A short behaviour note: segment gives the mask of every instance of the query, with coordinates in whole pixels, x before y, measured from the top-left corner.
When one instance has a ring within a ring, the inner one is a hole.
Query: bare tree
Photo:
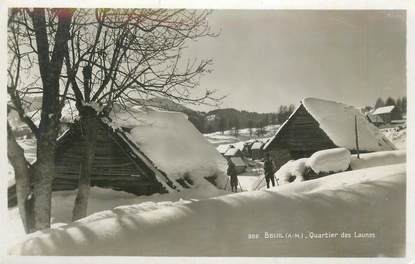
[[[237,118],[235,118],[233,122],[233,134],[235,137],[239,137],[240,128],[239,119]]]
[[[8,81],[7,88],[10,101],[9,108],[17,112],[21,120],[27,124],[37,139],[37,161],[33,166],[25,159],[23,151],[17,143],[11,128],[8,123],[8,157],[15,170],[16,188],[19,208],[26,231],[30,232],[49,227],[50,225],[52,183],[55,173],[54,157],[59,121],[61,116],[60,87],[61,71],[64,59],[66,43],[70,37],[69,33],[73,11],[66,9],[58,9],[48,10],[36,8],[32,10],[26,9],[13,9],[8,20]],[[26,96],[33,93],[42,95],[42,106],[40,110],[40,121],[38,126],[33,120],[33,116],[28,116],[24,107],[24,101]]]
[[[195,40],[202,37],[213,36],[207,22],[208,12],[204,11],[152,9],[86,9],[76,11],[71,30],[71,39],[66,47],[65,61],[68,79],[72,90],[68,94],[67,98],[75,101],[80,117],[80,121],[86,142],[83,161],[81,165],[78,191],[73,212],[73,221],[86,215],[92,165],[95,156],[96,128],[97,117],[104,116],[110,112],[114,103],[126,106],[130,104],[143,104],[147,98],[154,96],[166,97],[177,102],[194,104],[203,103],[216,105],[220,99],[215,97],[213,90],[206,89],[202,93],[197,89],[201,75],[210,72],[209,67],[211,60],[183,60],[182,52],[187,42]]]
[[[254,122],[251,118],[250,120],[248,120],[247,126],[248,126],[250,137],[252,137],[254,132],[253,127],[254,129]]]
[[[226,127],[226,120],[222,117],[220,117],[218,126],[219,130],[221,133],[223,135],[225,131]]]

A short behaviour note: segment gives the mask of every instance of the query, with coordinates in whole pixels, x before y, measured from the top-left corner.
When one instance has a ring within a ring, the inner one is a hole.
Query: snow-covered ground
[[[249,129],[245,128],[240,130],[238,137],[235,137],[232,130],[230,130],[224,131],[224,135],[220,132],[216,132],[212,133],[204,134],[205,138],[211,143],[216,146],[223,144],[232,144],[245,141],[259,139],[259,140],[266,139],[267,139],[273,136],[280,126],[281,125],[269,125],[264,128],[266,132],[263,136],[259,137],[255,135],[255,127],[253,130],[253,134],[251,137],[250,134]]]
[[[102,211],[112,209],[118,206],[138,204],[143,203],[140,207],[144,209],[149,208],[156,208],[165,206],[183,200],[196,200],[220,196],[230,194],[230,184],[228,182],[225,190],[218,189],[209,183],[204,184],[193,189],[184,189],[179,192],[173,192],[165,194],[156,194],[149,196],[137,196],[133,194],[96,187],[91,187],[90,196],[88,202],[87,216]],[[76,195],[76,191],[59,191],[53,193],[52,204],[52,225],[57,226],[71,222],[73,205]],[[250,166],[248,166],[247,171],[238,176],[239,184],[238,192],[243,191],[251,191],[253,183],[263,174],[263,166],[262,162],[256,161],[249,161]],[[24,230],[20,219],[18,207],[9,209],[9,216],[10,226],[9,241],[14,243],[25,237]]]
[[[105,210],[112,209],[116,207],[129,205],[140,204],[139,208],[144,211],[156,209],[162,207],[169,206],[175,203],[181,203],[183,199],[192,201],[206,198],[215,197],[229,193],[230,192],[218,189],[209,183],[191,189],[184,189],[180,192],[173,192],[165,194],[156,194],[149,196],[138,196],[129,193],[96,187],[91,187],[88,203],[87,216],[99,212],[103,215]],[[72,211],[76,195],[76,191],[59,191],[53,193],[52,202],[52,217],[51,222],[54,227],[60,226],[72,222]],[[12,245],[25,237],[23,226],[20,219],[18,207],[9,209],[9,226],[8,239]]]
[[[351,170],[356,170],[374,167],[389,165],[406,163],[406,150],[385,151],[362,154],[357,159],[357,155],[351,155],[348,150],[341,148],[336,148],[334,149],[323,150],[315,153],[309,158],[304,158],[296,160],[292,160],[283,165],[274,175],[277,181],[277,187],[281,187],[287,184],[304,181],[304,174],[307,167],[313,169],[314,172],[332,172],[330,173],[345,171],[350,166]],[[258,190],[266,188],[266,183],[264,175],[260,175],[250,188],[256,190]]]
[[[390,141],[399,149],[406,149],[406,143],[407,131],[406,126],[405,124],[405,128],[400,128],[396,127],[390,128],[381,129],[381,130]]]
[[[253,187],[253,183],[257,181],[259,177],[264,174],[263,166],[263,162],[257,161],[258,160],[254,161],[248,160],[249,165],[244,173],[238,175],[238,180],[243,191],[251,191],[253,190],[252,185]]]
[[[405,239],[405,164],[396,164],[340,173],[311,181],[295,183],[267,190],[234,194],[196,201],[184,200],[159,206],[153,206],[149,208],[142,204],[119,207],[98,213],[70,224],[32,234],[9,250],[10,254],[25,255],[130,255],[153,256],[163,255],[174,256],[357,256],[403,256]]]

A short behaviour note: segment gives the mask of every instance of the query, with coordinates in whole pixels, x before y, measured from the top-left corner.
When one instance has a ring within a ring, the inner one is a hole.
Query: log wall
[[[314,152],[325,149],[335,148],[336,146],[320,127],[318,122],[307,112],[303,105],[301,105],[290,119],[270,144],[267,149],[271,155],[278,170],[285,162],[291,159],[297,159],[311,156]]]
[[[93,164],[91,179],[91,186],[96,186],[131,192],[140,195],[148,195],[154,193],[163,191],[162,185],[155,180],[154,172],[139,161],[132,158],[122,144],[116,134],[106,127],[106,125],[100,122],[98,126],[97,137],[96,155]],[[57,150],[56,161],[56,168],[57,174],[54,183],[54,190],[65,190],[77,188],[80,166],[80,162],[83,157],[83,146],[84,140],[79,125],[75,124],[59,141]]]

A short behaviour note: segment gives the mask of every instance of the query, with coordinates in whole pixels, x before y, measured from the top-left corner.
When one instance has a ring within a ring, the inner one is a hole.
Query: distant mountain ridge
[[[235,124],[235,120],[237,120],[239,128],[246,128],[250,126],[256,127],[258,121],[265,121],[266,124],[276,124],[276,113],[262,113],[250,112],[242,110],[242,111],[232,108],[228,108],[216,109],[208,112],[196,111],[182,104],[167,98],[159,97],[154,97],[147,99],[136,99],[138,105],[153,107],[164,110],[181,112],[186,114],[190,122],[202,133],[207,133],[219,131],[219,121],[222,120],[226,123],[224,128],[229,129]],[[27,112],[32,112],[41,108],[42,102],[42,97],[27,97],[24,107]],[[13,127],[22,124],[14,110],[9,115],[9,121],[13,122]]]

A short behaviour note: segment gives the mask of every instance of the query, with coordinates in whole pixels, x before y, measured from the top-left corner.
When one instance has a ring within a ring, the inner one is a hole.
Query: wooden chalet
[[[237,173],[240,174],[246,171],[247,167],[247,165],[243,159],[244,158],[238,157],[230,157],[230,160],[234,163],[235,167]]]
[[[96,150],[91,173],[91,186],[94,186],[133,193],[137,195],[150,195],[156,193],[179,191],[183,188],[191,188],[198,185],[198,179],[204,179],[217,186],[226,181],[226,161],[192,124],[184,114],[176,112],[161,111],[147,108],[131,108],[125,109],[114,105],[113,111],[106,117],[98,118]],[[56,174],[53,183],[53,191],[72,190],[78,188],[80,167],[81,162],[84,157],[84,148],[85,140],[79,121],[75,121],[57,140],[55,159]],[[14,185],[9,187],[9,205],[15,203]]]
[[[382,120],[381,116],[377,115],[373,115],[372,113],[367,113],[366,116],[369,122],[370,122],[376,126],[378,126],[378,127],[384,124],[385,123],[383,119]]]
[[[392,121],[397,120],[401,120],[402,118],[402,111],[397,107],[393,105],[391,106],[379,107],[372,112],[371,115],[375,116],[380,117],[383,122],[383,124],[390,124]]]
[[[171,185],[173,185],[164,173],[156,168],[150,159],[133,143],[128,138],[122,131],[126,129],[116,131],[100,120],[98,124],[96,152],[92,168],[91,182],[91,186],[95,186],[117,190],[121,190],[139,195],[148,195],[166,191],[158,179],[162,178]],[[53,185],[53,190],[72,190],[77,188],[78,184],[80,162],[83,156],[84,147],[84,141],[79,123],[76,122],[58,139],[56,157],[56,175]]]
[[[264,151],[263,149],[264,143],[260,141],[257,141],[253,143],[251,147],[251,158],[254,160],[258,160],[263,158]]]
[[[242,151],[238,148],[232,145],[230,145],[230,148],[224,153],[224,157],[226,158],[235,157],[241,157],[242,159],[243,155]]]
[[[253,145],[254,141],[246,141],[243,146],[242,153],[244,157],[251,157],[252,153],[251,152],[251,146]]]
[[[305,98],[289,118],[279,129],[270,141],[264,146],[264,150],[270,154],[277,168],[279,168],[288,161],[311,156],[314,152],[326,149],[340,147],[348,148],[352,153],[356,153],[356,142],[354,121],[356,116],[358,123],[360,153],[384,150],[393,150],[395,148],[374,125],[371,124],[364,115],[354,108],[340,103],[314,98]]]
[[[222,145],[218,145],[216,148],[217,152],[218,151],[223,157],[227,151],[231,148],[231,145],[229,144],[220,144]]]

